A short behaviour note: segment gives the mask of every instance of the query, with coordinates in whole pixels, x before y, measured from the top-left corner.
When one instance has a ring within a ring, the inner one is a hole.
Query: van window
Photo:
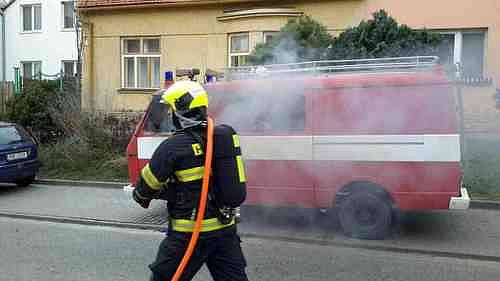
[[[145,132],[162,133],[170,133],[176,130],[172,120],[170,108],[164,104],[157,102],[153,102],[148,113],[147,118],[145,122]]]
[[[217,111],[216,116],[218,123],[225,123],[233,126],[236,130],[244,132],[251,132],[274,131],[280,132],[303,131],[305,127],[305,98],[303,93],[285,92],[261,91],[257,92],[219,93],[211,96],[219,106],[222,104]]]

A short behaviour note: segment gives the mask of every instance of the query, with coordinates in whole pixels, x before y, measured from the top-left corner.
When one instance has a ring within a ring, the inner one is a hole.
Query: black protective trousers
[[[185,281],[191,280],[200,269],[205,262],[214,281],[249,281],[245,272],[246,262],[240,245],[241,241],[235,230],[216,235],[200,238],[188,264],[184,271],[180,280]],[[191,235],[182,233],[170,232],[160,245],[155,262],[149,266],[152,272],[150,281],[170,281],[178,267],[187,247]]]

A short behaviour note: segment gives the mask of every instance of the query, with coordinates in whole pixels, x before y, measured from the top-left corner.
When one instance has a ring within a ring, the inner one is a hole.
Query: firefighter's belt
[[[226,224],[222,224],[217,218],[212,218],[210,219],[206,219],[202,221],[201,232],[208,232],[217,230],[225,228],[231,226],[235,224],[235,220],[233,218],[230,223]],[[195,220],[179,219],[170,219],[170,226],[172,230],[180,232],[193,232],[195,224]]]

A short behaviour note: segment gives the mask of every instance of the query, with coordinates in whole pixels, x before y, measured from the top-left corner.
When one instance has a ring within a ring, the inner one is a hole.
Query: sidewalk
[[[144,209],[139,206],[133,201],[130,193],[123,192],[123,183],[119,184],[109,184],[89,186],[90,185],[77,184],[59,181],[55,184],[47,185],[48,181],[37,181],[37,183],[25,188],[18,188],[0,189],[0,211],[11,212],[15,212],[27,214],[41,214],[49,216],[54,216],[106,220],[127,223],[156,224],[164,224],[167,219],[167,214],[164,201],[154,200],[148,210]]]
[[[123,188],[129,185],[129,182],[114,182],[92,181],[81,181],[69,180],[47,179],[40,179],[35,182],[41,184],[55,185],[74,186],[91,186],[105,188]],[[471,209],[485,209],[500,210],[500,201],[486,200],[476,200],[472,199],[470,206]]]

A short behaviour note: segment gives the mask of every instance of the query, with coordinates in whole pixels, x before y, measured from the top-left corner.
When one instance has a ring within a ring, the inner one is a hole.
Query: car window
[[[22,141],[26,138],[25,137],[15,126],[8,126],[4,127],[0,127],[0,145],[8,144]]]

